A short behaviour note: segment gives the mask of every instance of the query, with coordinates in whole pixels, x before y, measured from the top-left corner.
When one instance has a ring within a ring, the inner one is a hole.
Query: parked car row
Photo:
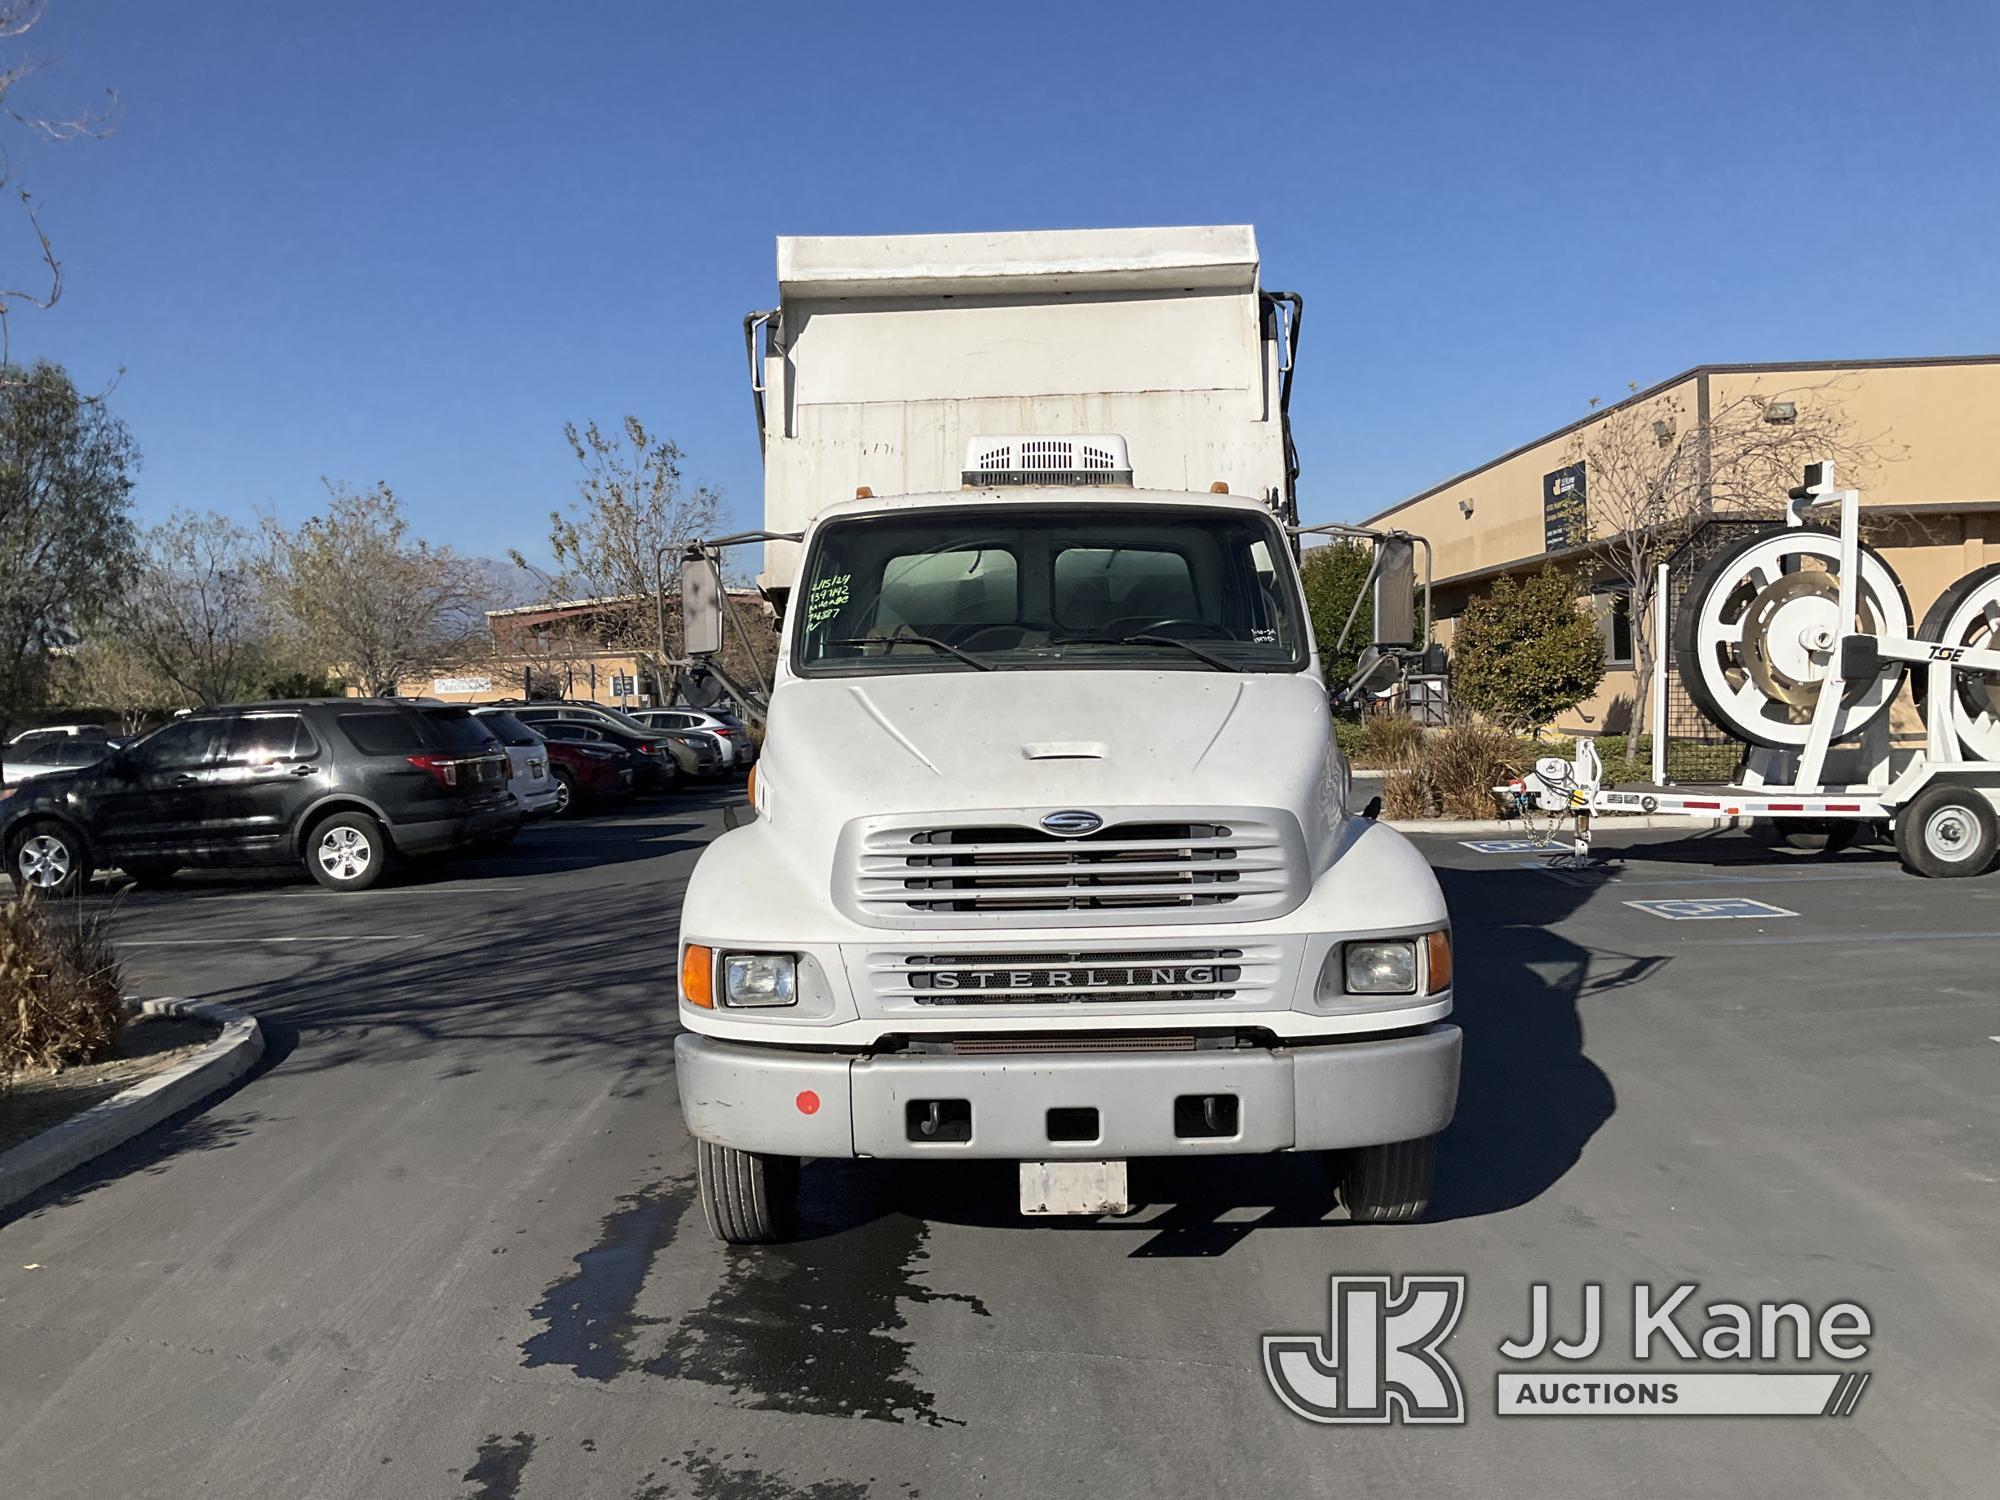
[[[10,784],[57,772],[80,769],[93,765],[110,753],[113,747],[108,740],[64,736],[40,738],[24,743],[17,739],[0,748],[0,780]]]
[[[129,744],[82,734],[32,731],[0,748],[6,771],[0,791],[0,851],[16,884],[55,897],[78,890],[98,868],[120,868],[141,885],[159,884],[183,867],[301,862],[322,886],[355,891],[374,885],[397,858],[506,844],[527,817],[568,815],[638,791],[661,791],[728,767],[714,735],[646,727],[595,705],[462,706],[431,701],[338,698],[288,701],[197,710]]]

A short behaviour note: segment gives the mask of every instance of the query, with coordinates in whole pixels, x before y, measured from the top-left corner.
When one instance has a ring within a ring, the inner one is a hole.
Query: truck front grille
[[[908,921],[911,917],[1035,913],[1097,913],[1101,920],[1222,919],[1267,914],[1294,905],[1293,874],[1297,861],[1274,820],[1248,816],[1217,820],[1151,819],[1116,822],[1084,837],[1061,837],[1029,822],[873,828],[861,836],[856,854],[855,899],[860,911],[877,920]]]

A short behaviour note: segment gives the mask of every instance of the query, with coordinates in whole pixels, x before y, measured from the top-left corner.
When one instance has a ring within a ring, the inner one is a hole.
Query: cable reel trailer
[[[1870,822],[1888,823],[1905,866],[1932,878],[1978,875],[1990,867],[2000,846],[2000,565],[1983,566],[1952,584],[1914,627],[1906,593],[1886,559],[1859,539],[1859,491],[1839,487],[1833,462],[1807,465],[1804,484],[1792,490],[1786,529],[1747,538],[1718,554],[1690,586],[1677,621],[1675,647],[1679,673],[1691,699],[1713,722],[1751,747],[1740,782],[1716,786],[1670,785],[1665,775],[1665,611],[1656,623],[1653,783],[1635,787],[1596,787],[1589,796],[1590,810],[1762,818],[1853,831]],[[1897,750],[1890,739],[1890,711],[1907,677],[1926,730],[1923,748]],[[1837,516],[1836,530],[1808,523],[1829,510]]]

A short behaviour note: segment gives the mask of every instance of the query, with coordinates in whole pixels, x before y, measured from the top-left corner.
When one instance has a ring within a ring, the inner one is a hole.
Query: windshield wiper
[[[1168,636],[1142,633],[1119,637],[1077,637],[1056,639],[1051,644],[1062,646],[1082,644],[1143,645],[1162,645],[1178,648],[1220,671],[1234,673],[1239,669],[1236,665],[1188,641]]]
[[[834,639],[826,643],[834,646],[891,645],[906,643],[923,644],[949,654],[982,671],[995,670],[995,664],[932,636],[911,633],[896,635],[875,635]]]

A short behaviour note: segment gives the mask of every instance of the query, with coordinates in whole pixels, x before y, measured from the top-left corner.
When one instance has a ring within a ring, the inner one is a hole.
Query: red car
[[[626,753],[619,749],[556,739],[545,739],[545,743],[558,792],[553,811],[554,816],[571,816],[593,802],[630,795],[633,789],[633,776]]]

